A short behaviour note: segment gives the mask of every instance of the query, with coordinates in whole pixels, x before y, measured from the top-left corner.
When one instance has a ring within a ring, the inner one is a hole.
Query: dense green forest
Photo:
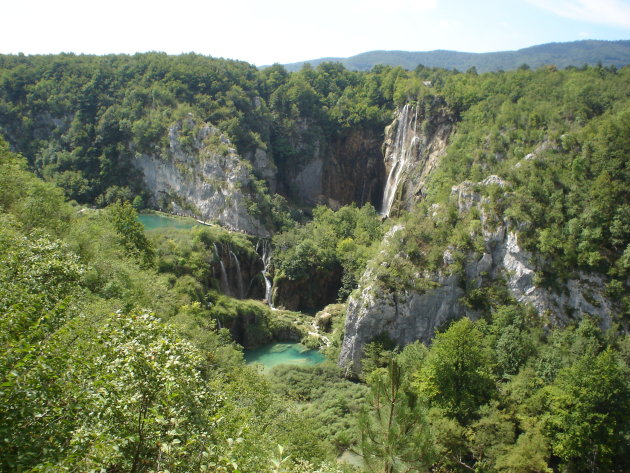
[[[387,69],[370,76],[347,71],[339,65],[327,64],[315,70],[306,70],[290,76],[282,66],[274,66],[261,72],[246,63],[213,59],[193,54],[175,57],[157,53],[130,56],[0,56],[0,130],[15,150],[23,153],[41,176],[52,180],[65,190],[68,197],[82,203],[108,204],[121,198],[129,200],[142,195],[141,178],[130,163],[137,153],[163,153],[166,145],[166,130],[173,122],[190,114],[218,127],[229,136],[241,154],[248,156],[258,147],[272,150],[277,165],[294,158],[295,151],[287,141],[298,121],[308,118],[316,133],[330,138],[345,127],[378,125],[381,129],[389,118],[387,104],[391,103],[395,79],[403,70],[391,71]]]
[[[354,472],[627,472],[630,437],[630,287],[630,67],[541,68],[479,74],[418,66],[414,71],[380,65],[367,72],[353,72],[330,62],[291,74],[278,64],[260,71],[247,64],[192,55],[176,57],[155,53],[130,56],[0,56],[0,173],[0,472]],[[515,229],[524,248],[539,257],[535,283],[559,291],[577,271],[598,275],[614,308],[607,331],[596,317],[585,316],[562,324],[516,300],[501,279],[467,285],[462,302],[479,315],[441,326],[431,344],[400,345],[383,333],[364,346],[361,373],[349,373],[336,365],[344,338],[344,312],[366,272],[377,278],[377,293],[427,292],[435,286],[432,273],[463,274],[468,256],[482,250],[485,232],[503,225]],[[256,176],[257,212],[268,213],[272,238],[263,239],[212,225],[145,231],[136,214],[150,203],[142,177],[133,164],[139,154],[168,157],[168,128],[190,116],[219,128],[244,159],[254,162],[256,149],[265,149],[277,170],[276,193],[265,175]],[[310,155],[295,136],[307,135],[310,142],[331,143],[360,129],[382,137],[396,110],[408,102],[425,111],[420,127],[428,137],[433,131],[432,113],[446,110],[456,128],[418,203],[396,202],[389,218],[382,219],[373,205],[309,206],[295,198],[289,168]],[[313,367],[277,367],[266,376],[243,362],[243,350],[287,338],[323,348],[329,362]],[[461,210],[452,189],[464,182],[479,194],[479,205]],[[221,273],[232,260],[251,287],[240,287]],[[280,311],[264,300],[266,279],[272,278]],[[297,293],[300,312],[282,310]],[[264,262],[262,246],[270,244],[274,256]],[[501,177],[488,186],[480,183],[489,176]],[[318,319],[320,334],[309,333]]]

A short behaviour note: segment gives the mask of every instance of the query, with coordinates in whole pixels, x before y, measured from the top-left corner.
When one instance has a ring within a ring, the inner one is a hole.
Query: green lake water
[[[138,220],[142,223],[146,230],[152,230],[166,227],[180,229],[190,229],[200,224],[194,220],[189,218],[178,218],[157,214],[138,214]]]
[[[300,343],[277,343],[265,346],[254,350],[245,351],[245,360],[248,364],[257,363],[261,363],[264,367],[264,371],[268,371],[275,366],[282,364],[287,364],[305,366],[315,365],[324,362],[326,357],[316,350],[310,350]]]

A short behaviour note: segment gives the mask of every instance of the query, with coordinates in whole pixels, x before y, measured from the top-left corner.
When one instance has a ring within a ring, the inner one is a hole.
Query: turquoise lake
[[[200,224],[193,219],[169,217],[164,215],[156,214],[138,214],[138,220],[142,223],[146,230],[151,230],[168,227],[168,228],[185,229],[190,229]]]
[[[277,343],[269,345],[253,350],[245,352],[245,360],[248,364],[257,363],[261,363],[264,367],[264,372],[268,371],[275,366],[283,364],[306,366],[316,365],[325,361],[325,357],[318,350],[310,350],[300,343]]]

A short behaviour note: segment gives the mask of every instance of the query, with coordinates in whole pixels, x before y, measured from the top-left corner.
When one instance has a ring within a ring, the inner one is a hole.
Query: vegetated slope
[[[543,329],[538,318],[525,308],[509,303],[498,308],[491,317],[473,322],[468,317],[455,322],[440,332],[428,347],[420,343],[408,344],[400,353],[392,352],[393,346],[384,336],[371,343],[364,361],[369,370],[365,376],[370,386],[368,406],[359,418],[360,443],[359,450],[370,467],[367,471],[386,471],[385,466],[396,465],[402,471],[435,471],[456,472],[485,470],[493,473],[587,471],[619,472],[628,470],[625,437],[630,429],[627,418],[630,414],[630,383],[628,379],[628,336],[609,333],[605,336],[590,318],[584,319],[579,325],[561,329]]]
[[[611,332],[605,335],[587,318],[576,328],[543,330],[538,316],[514,304],[497,307],[489,322],[463,319],[438,336],[429,350],[416,342],[395,355],[386,339],[372,343],[366,354],[370,395],[364,403],[365,387],[340,380],[332,368],[278,370],[270,383],[245,368],[225,329],[219,329],[213,321],[228,314],[220,300],[208,307],[201,281],[208,277],[205,250],[215,237],[231,243],[234,252],[248,251],[247,238],[214,231],[197,233],[192,240],[173,234],[163,235],[154,249],[144,235],[130,206],[118,204],[98,213],[65,204],[60,191],[25,172],[23,160],[13,157],[0,142],[0,240],[0,316],[1,442],[0,471],[65,470],[193,471],[339,473],[350,470],[323,460],[330,453],[323,445],[358,449],[370,465],[424,466],[454,472],[481,466],[493,472],[587,470],[618,471],[628,467],[624,440],[628,432],[630,389],[627,376],[628,338]],[[140,308],[154,308],[163,321]],[[342,222],[358,214],[346,211]],[[158,273],[151,267],[157,256]]]
[[[628,304],[627,265],[629,236],[625,229],[628,195],[626,191],[628,148],[627,136],[628,69],[594,68],[558,70],[552,67],[485,74],[457,73],[420,67],[412,73],[401,71],[395,82],[397,112],[385,135],[387,186],[387,209],[380,208],[397,234],[386,238],[366,274],[365,297],[352,298],[355,319],[366,325],[352,363],[361,359],[360,345],[385,329],[400,344],[420,338],[428,342],[437,326],[466,313],[478,316],[491,310],[493,280],[503,281],[518,300],[534,304],[542,316],[551,316],[554,323],[565,323],[586,314],[601,315],[604,328],[617,321],[627,325]],[[343,261],[345,249],[352,249],[356,238],[348,233],[340,243],[333,243],[334,230],[326,230],[327,224],[315,218],[314,229],[293,230],[274,238],[289,258],[278,255],[276,266],[290,285],[298,281],[312,293],[330,294],[330,290],[310,283],[329,281],[330,261]],[[358,279],[361,268],[355,268],[341,295],[342,300]],[[402,319],[418,326],[394,328]],[[413,294],[429,299],[419,305]],[[346,337],[349,348],[354,337]],[[424,303],[435,302],[430,310]],[[439,290],[453,289],[446,295]]]
[[[520,70],[497,74],[461,74],[450,76],[442,87],[424,88],[417,102],[403,106],[387,135],[387,156],[392,156],[387,187],[393,185],[394,204],[387,210],[390,216],[404,210],[362,278],[359,291],[350,298],[341,361],[359,369],[363,344],[384,333],[400,345],[419,339],[429,342],[437,328],[465,315],[474,318],[489,314],[506,297],[531,306],[552,324],[565,324],[588,315],[596,316],[604,330],[618,323],[627,330],[630,302],[628,280],[630,246],[626,215],[630,201],[626,186],[630,145],[628,141],[628,68],[617,71],[597,67],[584,70]],[[442,130],[446,115],[455,122],[446,146]]]
[[[159,195],[166,209],[181,209],[195,216],[202,203],[186,208],[177,199],[177,192],[157,192],[149,170],[168,169],[159,182],[169,182],[177,173],[182,195],[199,186],[208,186],[253,219],[263,223],[268,233],[291,227],[296,206],[309,212],[317,203],[336,208],[344,204],[370,202],[379,211],[393,160],[384,162],[380,149],[386,137],[385,128],[408,101],[417,101],[421,110],[408,114],[421,133],[414,146],[426,139],[426,144],[441,142],[430,161],[435,177],[456,173],[446,180],[436,177],[432,180],[445,182],[439,193],[444,200],[452,187],[465,181],[480,182],[494,173],[511,182],[507,169],[538,149],[571,149],[558,157],[558,167],[566,166],[569,158],[578,164],[582,143],[574,151],[561,134],[596,126],[596,122],[624,103],[628,72],[605,67],[559,70],[553,67],[484,74],[464,73],[421,66],[412,71],[380,65],[369,72],[352,72],[337,64],[326,63],[290,74],[279,64],[261,71],[243,63],[189,55],[175,57],[154,53],[131,56],[2,56],[0,71],[0,130],[15,149],[25,154],[36,173],[60,186],[69,198],[96,206],[123,199],[136,201],[136,206],[160,206]],[[424,196],[438,204],[437,193],[428,194],[427,168],[413,164],[407,171],[399,165],[401,185],[388,196],[388,206],[413,210],[414,201]],[[319,307],[307,304],[312,309],[321,309],[343,285],[342,298],[353,288],[360,268],[351,270],[353,283],[342,282],[338,264],[335,274],[311,273],[320,284],[306,283],[311,294],[327,294]],[[622,253],[624,242],[612,243],[606,225],[594,225],[593,233],[585,232],[578,238],[604,242],[603,260],[610,261]],[[532,234],[554,235],[555,213],[540,211],[551,203],[541,201],[531,212],[551,217],[526,226]],[[595,252],[598,243],[580,243],[580,253],[587,252],[593,257],[567,258],[563,270],[543,272],[567,274],[573,265],[599,261]],[[548,192],[523,188],[521,202],[537,201]],[[275,293],[289,295],[294,281],[288,277]],[[567,210],[562,225],[579,218],[579,210]],[[585,191],[593,185],[590,178],[580,177],[580,188]],[[226,181],[233,168],[248,177]],[[553,178],[560,185],[559,195],[564,196],[567,178]],[[550,180],[550,169],[537,170],[534,176]],[[624,218],[614,210],[606,224]],[[206,174],[191,171],[200,167],[217,170]],[[616,235],[624,234],[622,222],[613,227]],[[309,260],[303,267],[328,267]],[[443,165],[437,157],[449,145]],[[288,298],[280,297],[277,304],[290,306]],[[559,196],[554,206],[569,207]],[[312,255],[302,243],[299,254]],[[607,171],[616,179],[617,168]],[[570,225],[576,239],[576,225]]]
[[[407,468],[442,471],[624,471],[629,468],[621,439],[629,434],[630,396],[627,349],[630,308],[629,272],[630,238],[627,213],[630,202],[627,186],[630,159],[629,70],[597,67],[582,70],[524,69],[503,73],[451,75],[434,87],[419,87],[409,102],[401,105],[385,136],[388,182],[392,184],[393,206],[385,208],[392,225],[349,300],[340,364],[371,382],[371,408],[360,421],[362,456],[372,469]]]
[[[630,63],[630,40],[616,41],[583,40],[574,42],[542,44],[514,51],[505,51],[482,53],[475,53],[441,50],[422,52],[400,51],[370,51],[346,58],[325,58],[309,60],[284,65],[290,71],[300,70],[305,63],[314,67],[323,62],[339,62],[350,70],[369,71],[376,65],[399,66],[411,71],[419,65],[464,71],[474,66],[480,72],[511,70],[525,64],[533,68],[552,64],[560,68],[571,66],[594,65],[600,63],[606,66],[622,67]]]
[[[290,75],[280,66],[260,72],[248,64],[193,55],[172,56],[150,53],[131,56],[0,56],[0,132],[16,151],[22,152],[41,176],[54,181],[78,202],[103,205],[121,198],[132,200],[138,198],[140,205],[162,206],[146,187],[147,159],[158,169],[163,162],[177,169],[184,160],[199,161],[208,154],[233,160],[234,150],[241,159],[248,160],[252,179],[237,182],[251,197],[246,205],[252,218],[273,219],[271,209],[280,203],[271,201],[267,190],[276,191],[307,206],[332,199],[342,204],[357,200],[370,201],[375,198],[380,181],[378,151],[392,95],[380,89],[380,78],[348,71],[337,65],[325,65],[313,73]],[[338,180],[336,169],[355,169],[370,179]],[[207,176],[207,183],[226,178],[219,173]],[[366,154],[373,157],[368,163],[358,157]]]
[[[67,204],[60,190],[26,172],[24,160],[10,153],[4,141],[0,141],[0,416],[0,471],[156,471],[187,472],[192,471],[271,472],[279,443],[294,460],[306,472],[322,468],[327,452],[307,426],[311,422],[296,415],[292,406],[274,395],[266,381],[243,365],[242,354],[226,329],[217,327],[217,318],[226,326],[238,311],[255,312],[260,322],[266,319],[264,306],[253,301],[227,301],[205,286],[211,270],[199,258],[207,258],[205,244],[232,243],[232,252],[254,252],[246,238],[215,229],[195,234],[173,236],[156,248],[147,238],[130,204],[116,204],[98,212]],[[249,340],[254,340],[255,327],[250,327]]]
[[[316,299],[327,274],[335,273],[343,300],[364,274],[353,300],[392,301],[381,311],[354,312],[364,319],[388,322],[365,333],[361,362],[371,393],[360,422],[354,418],[365,390],[336,380],[334,370],[297,372],[286,386],[270,385],[243,367],[230,336],[248,345],[268,340],[275,328],[264,303],[231,299],[217,291],[242,293],[230,274],[222,281],[221,266],[251,260],[248,276],[261,270],[253,239],[214,228],[201,228],[189,235],[172,231],[147,240],[129,203],[115,203],[100,212],[66,204],[61,190],[28,174],[25,163],[0,146],[0,324],[1,470],[148,471],[337,472],[341,469],[322,460],[332,452],[317,441],[326,439],[339,448],[358,446],[371,466],[382,469],[418,467],[440,471],[626,471],[629,406],[627,317],[630,228],[628,206],[628,88],[630,68],[540,69],[481,74],[419,68],[411,72],[383,66],[370,73],[351,73],[334,64],[289,74],[279,65],[260,72],[261,85],[251,109],[271,103],[269,142],[285,186],[314,162],[331,163],[356,146],[337,146],[341,154],[322,155],[319,148],[344,137],[356,144],[363,130],[383,126],[395,118],[383,135],[387,148],[406,150],[385,224],[372,208],[315,209],[313,221],[301,227],[283,214],[283,232],[274,238],[279,283],[310,286],[307,297]],[[105,157],[94,161],[80,142],[98,148],[107,126],[90,135],[94,123],[74,107],[71,94],[54,112],[70,110],[72,127],[61,124],[51,142],[28,123],[48,106],[39,88],[47,74],[31,76],[18,57],[2,81],[2,120],[16,148],[36,140],[31,151],[44,155],[47,147],[70,150],[66,164],[82,175],[115,178]],[[608,311],[603,299],[615,302],[608,332],[601,331],[600,320],[584,314],[578,326],[571,323],[572,307],[560,305],[569,328],[555,327],[557,320],[518,299],[508,283],[511,277],[526,276],[535,287],[564,297],[573,290],[569,282],[582,273],[594,274],[606,285],[584,293],[579,306]],[[394,318],[422,320],[427,307],[406,303],[433,294],[451,276],[456,302],[470,317],[439,328],[430,348],[393,337]],[[494,271],[493,263],[505,248],[536,264],[528,273]],[[177,100],[163,109],[167,118],[157,135],[165,138]],[[353,337],[347,327],[345,336],[331,334],[333,353]],[[384,165],[388,180],[400,157],[394,150]],[[54,181],[65,169],[52,166],[48,175],[36,162],[34,168]],[[160,82],[146,77],[147,97],[159,93]],[[274,391],[301,403],[299,412],[273,395]],[[45,72],[63,66],[54,58],[42,59]],[[200,93],[194,100],[215,106],[215,99]],[[138,109],[138,131],[151,106]],[[233,324],[237,318],[269,323]],[[187,89],[170,84],[181,98]],[[218,325],[238,325],[232,334]],[[112,202],[128,195],[111,192]],[[137,57],[156,66],[151,55]],[[298,203],[298,191],[286,193]],[[19,135],[21,122],[30,135]],[[98,106],[98,118],[109,109]],[[57,121],[42,118],[43,126]]]

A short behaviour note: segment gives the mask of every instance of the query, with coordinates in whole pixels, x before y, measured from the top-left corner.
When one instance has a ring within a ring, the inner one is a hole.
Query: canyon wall
[[[291,156],[278,164],[277,185],[278,191],[290,200],[306,206],[326,205],[334,209],[352,203],[360,205],[371,203],[378,208],[381,200],[385,172],[382,151],[383,129],[361,128],[342,131],[332,134],[325,131],[314,121],[303,119],[288,133],[287,142],[291,150]]]

